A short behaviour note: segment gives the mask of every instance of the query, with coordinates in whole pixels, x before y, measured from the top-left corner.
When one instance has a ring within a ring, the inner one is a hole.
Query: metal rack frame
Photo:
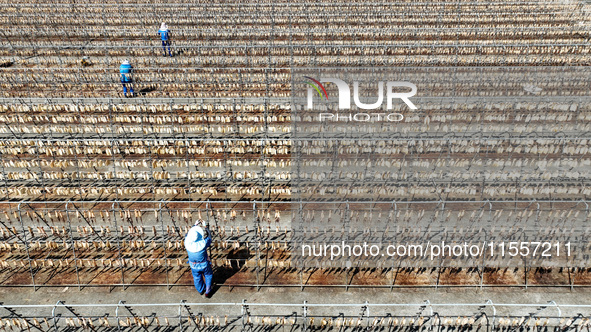
[[[520,288],[553,287],[571,289],[591,286],[575,283],[575,274],[583,272],[576,267],[563,267],[568,270],[569,284],[528,284],[527,272],[537,268],[524,261],[525,277],[522,283],[504,285],[488,284],[483,280],[487,264],[475,267],[480,279],[478,283],[462,285],[441,284],[438,276],[450,267],[443,265],[443,260],[433,267],[437,274],[435,282],[428,285],[401,285],[396,283],[396,275],[407,268],[393,266],[384,268],[383,274],[389,279],[388,283],[377,285],[354,284],[351,276],[364,269],[354,267],[340,268],[344,282],[339,284],[321,285],[307,284],[303,275],[318,269],[305,266],[292,266],[300,276],[300,284],[275,284],[266,280],[273,267],[272,260],[268,258],[269,243],[277,241],[288,243],[292,231],[286,228],[284,237],[277,239],[267,231],[264,225],[273,222],[269,220],[262,223],[265,212],[278,209],[290,215],[303,212],[305,204],[288,202],[266,201],[106,201],[61,201],[1,202],[2,210],[15,217],[20,229],[7,240],[23,244],[27,255],[26,261],[31,284],[4,285],[0,287],[32,287],[36,290],[43,287],[58,287],[71,286],[80,288],[92,287],[165,286],[169,288],[191,285],[172,281],[169,273],[173,267],[169,265],[179,254],[178,249],[168,254],[166,243],[182,239],[183,225],[190,225],[202,212],[214,229],[226,228],[229,222],[220,220],[215,216],[221,211],[237,210],[247,212],[243,221],[244,233],[229,236],[214,232],[214,240],[239,244],[253,253],[253,271],[256,277],[256,282],[240,283],[226,283],[220,286],[239,287],[292,287],[303,289],[310,287],[365,288],[383,288],[393,290],[397,288],[479,288],[516,287]],[[546,213],[557,208],[582,211],[587,221],[591,218],[588,201],[561,201],[557,200],[523,201],[427,201],[361,202],[351,201],[329,202],[307,202],[313,206],[328,209],[343,208],[348,211],[354,205],[364,205],[370,211],[380,205],[389,207],[394,214],[422,209],[439,213],[441,221],[446,210],[454,211],[471,205],[472,211],[479,212],[491,220],[500,209],[517,212],[532,211],[537,221],[541,213]],[[49,213],[65,212],[66,232],[59,239],[70,244],[77,284],[41,284],[35,281],[35,275],[41,270],[36,266],[43,258],[33,258],[29,252],[32,243],[45,243],[44,237],[29,238],[27,227],[34,224],[33,219],[50,226],[44,217]],[[118,225],[134,225],[132,220],[118,221],[118,215],[136,210],[141,216],[157,215],[156,219],[149,222],[159,234],[145,237],[146,241],[151,241],[162,244],[164,269],[157,274],[165,273],[167,283],[137,283],[126,281],[125,274],[132,256],[125,257],[122,253],[121,244],[133,239],[119,231]],[[84,239],[98,241],[110,241],[117,249],[115,260],[120,263],[112,269],[121,273],[121,283],[103,283],[81,282],[78,269],[94,259],[90,257],[80,258],[73,243]],[[83,235],[72,227],[71,216],[76,216],[78,225],[96,226],[96,221],[86,219],[86,212],[110,211],[110,223],[116,233],[103,239],[98,235]],[[244,268],[248,259],[233,259],[235,265]],[[535,234],[536,228],[522,227],[524,232]],[[175,215],[188,216],[189,220],[181,221]],[[11,229],[6,221],[0,221],[0,226]],[[183,269],[183,265],[175,265],[176,269]],[[434,227],[432,232],[437,233],[439,228]],[[584,227],[576,232],[586,232]]]
[[[440,331],[453,328],[475,329],[484,327],[487,331],[501,331],[507,328],[555,327],[562,329],[584,328],[589,316],[580,312],[588,310],[591,306],[583,304],[558,304],[555,300],[544,303],[495,303],[489,299],[483,303],[433,303],[428,300],[418,303],[352,303],[348,304],[336,303],[271,303],[243,301],[239,303],[191,303],[183,300],[178,303],[128,303],[121,301],[116,304],[102,303],[68,304],[60,300],[54,305],[18,305],[0,304],[4,321],[9,326],[22,324],[41,331],[60,330],[75,327],[83,327],[95,330],[117,326],[117,330],[130,329],[137,327],[145,330],[164,327],[177,328],[182,331],[191,326],[201,329],[214,328],[222,330],[238,328],[242,331],[250,331],[262,325],[275,328],[286,326],[305,332],[312,330],[329,330],[336,326],[339,330],[376,329],[392,329],[408,327],[426,331]],[[225,318],[216,311],[212,316],[211,309],[224,308]]]

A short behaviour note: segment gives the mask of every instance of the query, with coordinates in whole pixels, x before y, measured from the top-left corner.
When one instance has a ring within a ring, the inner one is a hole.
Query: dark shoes
[[[209,293],[199,292],[200,295],[205,295],[206,298],[211,298],[212,294],[213,293]]]

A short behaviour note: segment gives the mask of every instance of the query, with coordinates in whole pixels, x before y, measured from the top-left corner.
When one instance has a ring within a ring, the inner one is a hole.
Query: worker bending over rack
[[[166,46],[168,46],[168,52],[170,57],[172,57],[171,48],[171,43],[170,41],[171,33],[166,24],[164,21],[161,25],[160,29],[158,31],[158,35],[159,33],[161,38],[162,44],[162,46],[164,53],[163,55],[166,56]]]
[[[207,298],[211,297],[213,272],[211,264],[207,253],[207,249],[211,244],[211,238],[208,231],[206,221],[197,221],[193,227],[188,232],[185,238],[185,245],[188,255],[188,260],[192,273],[195,287],[202,296],[204,293]],[[200,222],[203,227],[199,226]]]
[[[134,95],[132,74],[133,68],[130,63],[127,59],[122,62],[122,63],[119,68],[121,77],[121,82],[123,86],[123,92],[125,97],[128,97],[128,85],[129,87],[130,96],[133,97]]]

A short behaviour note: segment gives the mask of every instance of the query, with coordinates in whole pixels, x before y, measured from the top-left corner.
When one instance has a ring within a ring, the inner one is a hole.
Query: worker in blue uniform
[[[123,61],[119,68],[121,77],[121,82],[123,86],[123,92],[125,97],[129,96],[128,95],[128,85],[129,87],[130,96],[133,97],[134,95],[132,74],[133,68],[130,63],[129,60],[124,60],[126,61]]]
[[[166,48],[168,45],[168,52],[170,57],[172,57],[171,47],[170,36],[171,38],[171,33],[166,24],[164,21],[161,25],[160,29],[158,30],[158,34],[160,35],[162,43],[162,47],[164,52],[164,56],[166,56]]]
[[[197,223],[190,229],[185,237],[184,243],[188,254],[188,260],[194,280],[194,285],[196,289],[202,296],[204,293],[207,298],[211,297],[212,291],[212,286],[213,270],[207,253],[207,249],[211,244],[211,236],[209,236],[206,222],[202,221],[197,221]],[[202,227],[197,224],[201,223]]]

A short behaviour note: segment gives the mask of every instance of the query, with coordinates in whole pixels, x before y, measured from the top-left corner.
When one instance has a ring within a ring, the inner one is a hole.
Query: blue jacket
[[[169,38],[169,30],[167,29],[165,30],[159,29],[158,32],[160,34],[162,42],[163,41],[167,41]]]
[[[133,66],[132,68],[131,64],[121,64],[119,68],[121,74],[129,74],[132,72]]]
[[[133,68],[130,64],[121,64],[121,66],[119,68],[121,76],[121,82],[124,83],[131,83],[132,81],[131,75]]]
[[[211,241],[211,236],[209,236],[205,239],[206,243],[204,249],[198,252],[193,252],[187,251],[188,255],[189,262],[200,263],[208,260],[207,249],[211,244],[212,240]]]

